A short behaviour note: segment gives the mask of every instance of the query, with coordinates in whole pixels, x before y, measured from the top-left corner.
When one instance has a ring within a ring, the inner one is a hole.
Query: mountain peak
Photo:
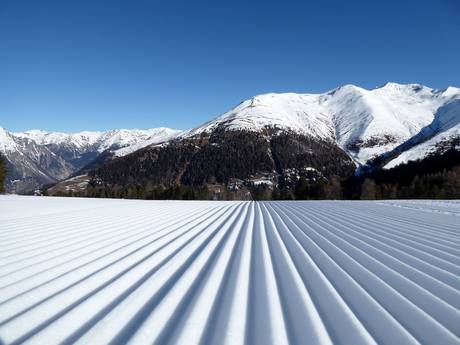
[[[402,84],[394,82],[386,82],[385,84],[379,87],[376,88],[380,88],[393,89],[398,89],[405,85],[406,84]]]
[[[0,152],[2,153],[6,153],[6,152],[15,150],[17,144],[15,142],[8,131],[2,127],[0,127]]]
[[[394,82],[388,82],[381,87],[377,87],[376,89],[380,89],[396,91],[401,91],[405,90],[407,91],[418,92],[425,89],[432,90],[432,89],[428,87],[421,84],[417,83],[402,84]]]
[[[352,84],[347,84],[340,86],[328,91],[324,94],[322,95],[334,95],[340,93],[353,93],[357,92],[359,93],[367,91],[366,89],[362,88]]]
[[[451,86],[450,86],[445,89],[444,88],[443,92],[442,92],[445,97],[456,97],[454,96],[460,97],[460,88],[455,87]]]

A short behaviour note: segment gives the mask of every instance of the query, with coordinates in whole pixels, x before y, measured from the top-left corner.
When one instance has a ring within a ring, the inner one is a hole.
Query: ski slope
[[[378,201],[262,202],[156,201],[0,196],[0,343],[5,344],[367,344],[460,344],[460,201]]]

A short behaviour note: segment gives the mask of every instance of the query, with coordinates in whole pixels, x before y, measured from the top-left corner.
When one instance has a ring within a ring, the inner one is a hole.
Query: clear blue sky
[[[119,128],[147,128],[161,126],[185,129],[197,125],[229,109],[245,99],[257,94],[271,92],[322,92],[348,82],[370,88],[392,81],[404,83],[417,82],[437,88],[460,85],[460,2],[456,0],[314,1],[228,1],[54,0],[0,0],[0,126],[16,131],[34,128],[65,131],[100,130]]]

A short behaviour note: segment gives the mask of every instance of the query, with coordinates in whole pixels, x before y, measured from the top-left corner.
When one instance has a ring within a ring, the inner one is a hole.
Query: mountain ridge
[[[7,182],[7,190],[18,192],[28,192],[42,185],[65,179],[86,166],[99,156],[105,153],[115,156],[122,156],[130,153],[144,146],[168,140],[182,131],[162,127],[145,130],[113,130],[105,132],[92,132],[86,131],[75,133],[49,132],[40,130],[32,130],[21,132],[9,132],[0,127],[0,150],[6,158],[7,162],[9,180]]]
[[[419,84],[401,84],[390,82],[380,87],[369,89],[347,84],[323,93],[269,93],[255,96],[242,102],[232,109],[192,129],[184,131],[173,130],[162,127],[149,130],[115,130],[104,132],[85,131],[71,134],[36,130],[14,133],[0,132],[0,150],[5,151],[15,148],[22,153],[18,156],[27,156],[28,152],[38,151],[49,160],[53,160],[53,154],[58,157],[51,165],[62,166],[62,173],[58,178],[49,175],[47,180],[58,180],[64,176],[95,169],[115,158],[121,158],[146,147],[153,147],[160,144],[175,145],[179,142],[198,143],[202,150],[211,139],[212,145],[223,145],[224,132],[235,132],[237,137],[245,132],[256,133],[251,140],[277,143],[271,139],[277,135],[300,136],[286,146],[303,156],[295,147],[302,147],[307,150],[318,149],[327,145],[336,152],[343,150],[358,168],[379,160],[385,162],[387,168],[436,153],[440,142],[447,151],[460,135],[457,128],[460,117],[460,89],[452,86],[442,89],[435,89]],[[417,155],[404,153],[420,146]],[[16,158],[15,164],[34,165]],[[16,143],[4,143],[11,137],[18,138]],[[210,148],[205,148],[205,152],[218,159]],[[295,167],[304,169],[311,166],[299,167],[297,156]],[[37,175],[48,175],[45,169]],[[27,169],[21,173],[23,179],[27,174]],[[27,150],[21,152],[20,148],[26,146]],[[232,162],[221,162],[226,166]],[[269,160],[276,159],[269,154]],[[39,161],[33,164],[40,165]]]

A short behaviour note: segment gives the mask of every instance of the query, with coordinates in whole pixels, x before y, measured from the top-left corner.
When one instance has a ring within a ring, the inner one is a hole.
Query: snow
[[[252,183],[257,186],[264,185],[273,185],[273,182],[269,179],[255,179],[251,180]]]
[[[136,138],[130,142],[122,145],[121,144],[122,148],[114,151],[116,157],[123,156],[136,151],[144,147],[161,143],[171,140],[178,136],[182,131],[162,127],[144,131],[144,136],[140,136],[143,140],[139,140]]]
[[[107,150],[115,150],[115,156],[121,156],[130,153],[145,146],[162,142],[173,138],[178,135],[181,131],[162,127],[144,130],[134,129],[120,129],[103,132],[96,132],[86,131],[70,134],[58,132],[49,132],[38,130],[31,130],[23,132],[13,133],[14,137],[27,138],[33,140],[40,145],[56,144],[57,145],[66,145],[73,144],[76,148],[85,150],[94,149],[99,152]]]
[[[460,344],[460,230],[458,226],[460,201],[364,201],[277,202],[145,201],[126,200],[0,196],[0,344],[147,344],[306,344]]]
[[[438,109],[432,122],[402,146],[409,146],[402,153],[385,165],[384,169],[389,169],[401,164],[416,160],[425,158],[431,154],[442,152],[453,146],[448,142],[455,140],[460,141],[460,99],[455,99]],[[460,151],[460,145],[452,147]]]
[[[96,144],[98,140],[104,132],[97,132],[85,131],[71,134],[59,132],[49,132],[41,130],[29,130],[24,132],[19,132],[13,133],[14,136],[22,138],[27,138],[35,141],[37,144],[42,145],[54,144],[59,145],[71,143],[79,148],[88,147]]]
[[[412,137],[433,120],[434,112],[440,107],[444,100],[435,90],[415,84],[403,85],[389,83],[382,87],[370,90],[354,87],[343,87],[338,90],[325,101],[331,111],[335,125],[338,144],[347,151],[358,163],[365,163],[367,160],[390,150]],[[390,137],[393,141],[380,145],[365,147],[356,152],[346,148],[351,144],[359,140],[364,143],[375,138],[382,139],[385,135]]]
[[[219,126],[223,126],[229,130],[237,130],[241,129],[245,130],[258,131],[263,129],[267,126],[273,127],[277,127],[315,136],[325,138],[333,138],[333,128],[327,115],[324,108],[318,102],[319,95],[299,94],[291,93],[279,94],[269,93],[271,94],[260,95],[245,101],[232,110],[198,128],[189,131],[183,136],[190,136],[205,132],[209,132]]]
[[[335,141],[358,163],[363,164],[372,158],[393,149],[415,135],[424,127],[431,123],[437,110],[452,100],[460,99],[460,89],[450,87],[445,90],[437,90],[418,84],[406,84],[388,83],[381,87],[369,90],[352,85],[346,85],[321,94],[272,93],[257,96],[245,101],[230,111],[203,125],[184,133],[182,137],[189,137],[205,132],[211,132],[219,126],[229,130],[241,130],[260,131],[268,127],[284,129],[326,140]],[[373,139],[384,139],[386,136],[391,141],[372,144]],[[353,145],[360,142],[365,144],[357,150],[353,149]]]
[[[0,127],[0,152],[5,153],[10,151],[14,151],[16,149],[17,145],[16,143],[11,136],[8,131],[7,132],[4,128]]]
[[[450,97],[458,99],[458,95],[460,94],[460,88],[450,86],[443,91],[443,96],[448,97]]]
[[[382,203],[383,205],[390,206],[399,207],[409,209],[414,209],[418,211],[446,214],[455,216],[460,217],[460,202],[455,200],[448,200],[444,201],[436,200],[392,200],[391,202],[387,201]]]
[[[386,169],[390,169],[399,165],[404,164],[410,161],[420,160],[425,158],[431,154],[435,154],[443,151],[440,147],[443,143],[447,143],[454,138],[460,139],[460,124],[448,130],[443,132],[424,142],[419,144],[408,150],[403,152],[396,158],[392,160],[383,167]],[[456,145],[454,148],[457,150],[460,150],[460,145]]]

